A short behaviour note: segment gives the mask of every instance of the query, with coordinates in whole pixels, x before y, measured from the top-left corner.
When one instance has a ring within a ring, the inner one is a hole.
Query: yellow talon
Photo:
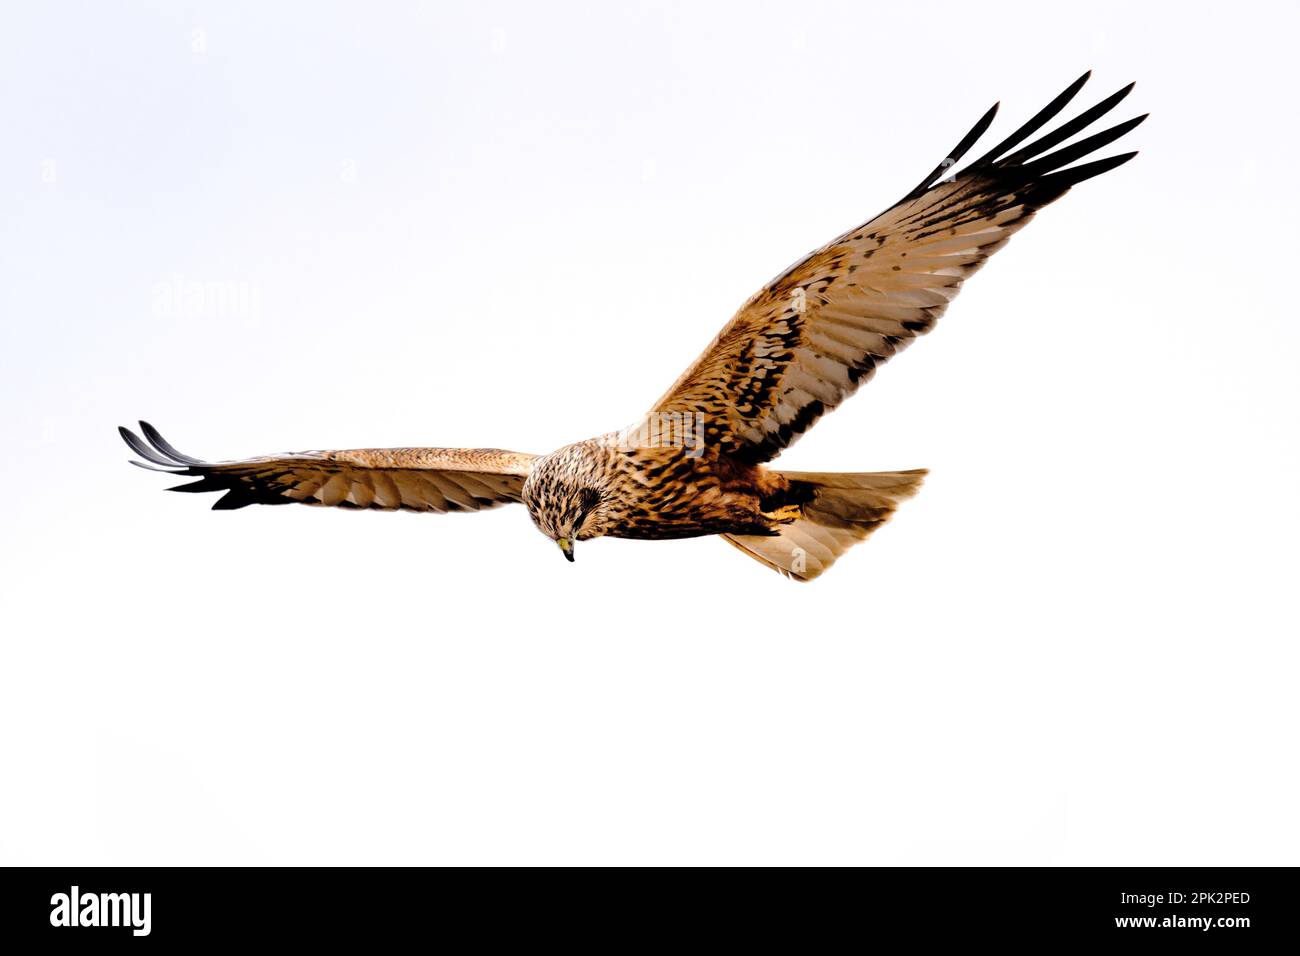
[[[800,505],[795,504],[791,504],[780,507],[771,512],[763,512],[763,516],[769,520],[779,523],[788,523],[798,519],[802,516],[802,510]]]

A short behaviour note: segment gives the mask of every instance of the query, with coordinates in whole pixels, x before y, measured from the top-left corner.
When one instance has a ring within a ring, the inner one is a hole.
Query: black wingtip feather
[[[219,467],[184,454],[175,449],[150,423],[141,420],[139,424],[148,442],[127,427],[119,426],[119,433],[130,448],[146,460],[130,462],[135,466],[171,475],[198,478],[179,485],[171,486],[166,490],[189,493],[225,492],[212,506],[214,511],[236,510],[254,504],[289,504],[299,499],[281,495],[278,487],[271,489],[246,482],[246,475],[223,473]]]
[[[129,429],[123,426],[118,426],[119,434],[131,449],[142,458],[151,463],[158,465],[174,467],[177,463],[166,458],[146,444],[142,439]]]
[[[201,460],[192,457],[178,451],[164,438],[156,428],[146,421],[140,420],[139,425],[145,437],[159,452],[172,458],[179,462],[192,465],[201,465],[206,463]]]
[[[192,493],[228,490],[228,486],[214,479],[209,475],[205,474],[197,480],[183,484],[169,487],[165,490],[170,491]]]
[[[254,503],[247,495],[242,494],[236,490],[232,489],[214,503],[211,510],[237,510]]]
[[[1108,113],[1131,93],[1137,83],[1130,83],[1052,131],[1025,145],[1020,145],[1039,131],[1068,104],[1091,77],[1090,69],[1080,76],[1033,117],[982,157],[958,171],[952,168],[960,157],[991,124],[997,107],[988,111],[941,165],[900,201],[899,205],[913,202],[930,193],[941,178],[974,183],[978,195],[990,196],[1000,194],[1008,201],[1023,200],[1034,210],[1056,199],[1075,184],[1114,168],[1131,159],[1137,153],[1129,153],[1068,168],[1069,164],[1098,150],[1130,131],[1146,119],[1146,114],[1096,133],[1054,152],[1049,152]],[[913,218],[925,215],[929,207],[923,207]]]
[[[996,161],[997,165],[1005,166],[1022,164],[1037,155],[1053,148],[1078,132],[1086,128],[1102,116],[1108,113],[1117,105],[1126,98],[1136,85],[1132,82],[1050,133],[1023,147],[1014,153]]]
[[[1043,178],[1041,183],[1065,189],[1116,168],[1128,162],[1138,155],[1138,151],[1131,151],[1126,153],[1093,161],[1058,171]]]
[[[936,168],[903,199],[904,203],[922,195],[938,180],[953,169],[956,164],[986,131],[992,123],[1000,107],[1000,103],[996,103],[990,108]]]
[[[1091,70],[1084,73],[1064,90],[1047,105],[1013,133],[971,164],[972,169],[992,162],[1009,150],[1014,148],[1036,132],[1056,116],[1075,97],[1091,76]]]
[[[158,473],[169,474],[176,474],[180,472],[177,469],[160,467],[131,459],[128,459],[128,463],[146,470]]]
[[[1092,153],[1121,137],[1143,122],[1149,114],[1144,114],[1085,138],[1073,144],[1041,157],[1021,167],[1025,175],[1036,176],[1059,169],[1074,161]]]

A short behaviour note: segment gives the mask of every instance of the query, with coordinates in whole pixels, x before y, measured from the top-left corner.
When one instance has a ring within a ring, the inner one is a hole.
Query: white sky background
[[[871,863],[1296,864],[1300,852],[1297,675],[1297,325],[1291,287],[1297,221],[1295,5],[1021,5],[855,3],[767,5],[60,4],[7,6],[0,27],[0,279],[4,626],[0,652],[0,862],[36,864],[359,863]],[[748,295],[801,254],[891,204],[926,174],[995,99],[1004,107],[987,147],[1092,66],[1078,109],[1138,79],[1115,121],[1150,110],[1153,119],[1108,151],[1143,155],[1045,210],[960,296],[941,325],[779,460],[805,470],[933,469],[926,488],[889,526],[807,587],[785,581],[719,541],[585,543],[569,566],[519,508],[447,518],[269,507],[211,514],[206,497],[163,494],[169,480],[131,468],[113,426],[146,417],[188,453],[223,459],[291,449],[413,444],[492,445],[539,452],[628,423],[664,390]],[[169,309],[157,288],[180,282],[221,285],[245,298]]]

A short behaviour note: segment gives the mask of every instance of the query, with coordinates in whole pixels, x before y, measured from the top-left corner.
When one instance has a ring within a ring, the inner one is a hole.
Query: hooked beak
[[[574,552],[572,539],[567,538],[557,538],[556,542],[566,558],[569,562],[574,562]]]

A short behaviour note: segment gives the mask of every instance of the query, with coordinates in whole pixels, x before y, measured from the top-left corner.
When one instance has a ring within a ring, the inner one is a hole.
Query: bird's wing
[[[1137,154],[1129,153],[1062,168],[1112,142],[1145,119],[1143,115],[1047,153],[1106,114],[1130,92],[1131,84],[1050,133],[1021,146],[1065,107],[1089,77],[1086,73],[1033,118],[983,156],[949,177],[950,170],[991,124],[997,105],[989,110],[943,162],[906,197],[878,217],[842,235],[789,268],[746,302],[713,342],[652,409],[650,415],[696,415],[703,424],[705,441],[719,452],[753,463],[769,460],[792,443],[823,414],[841,404],[881,364],[934,326],[962,284],[1042,208],[1082,181],[1119,166]]]
[[[199,479],[169,490],[191,492],[225,491],[213,506],[214,510],[231,510],[254,504],[299,503],[361,509],[431,512],[475,511],[521,500],[521,491],[535,455],[494,449],[411,448],[308,451],[209,464],[176,451],[149,423],[139,422],[146,441],[127,428],[118,428],[125,442],[148,463],[132,461],[140,467]]]

